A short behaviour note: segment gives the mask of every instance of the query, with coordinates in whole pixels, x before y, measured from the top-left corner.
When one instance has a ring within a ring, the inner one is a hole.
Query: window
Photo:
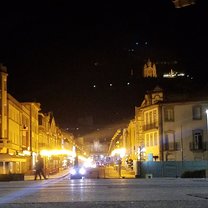
[[[174,108],[172,107],[165,107],[164,110],[164,120],[167,121],[174,121]]]
[[[193,147],[195,150],[199,150],[203,148],[203,130],[194,130],[193,133]]]
[[[153,146],[153,133],[150,133],[150,146]]]
[[[39,125],[43,125],[43,117],[40,115],[38,115],[38,123]]]
[[[165,150],[175,150],[175,137],[174,132],[166,132],[165,135],[165,142],[164,146]]]
[[[154,145],[157,146],[158,144],[157,132],[155,132],[154,135]]]
[[[153,111],[149,112],[149,119],[151,125],[152,123],[152,119],[153,115],[152,117],[152,112]]]
[[[145,121],[146,123],[144,124],[148,125],[148,113],[145,113]]]
[[[155,128],[159,127],[158,126],[157,115],[157,111],[155,110],[149,110],[149,111],[144,113],[144,120],[145,122],[144,129],[147,130]]]
[[[149,134],[146,134],[146,147],[149,147]]]
[[[199,106],[193,106],[192,111],[193,116],[193,120],[201,120],[202,118],[202,107],[198,105]]]
[[[153,123],[156,124],[157,122],[157,111],[155,110],[153,110]]]
[[[149,133],[145,135],[145,146],[148,147],[152,147],[158,145],[158,143],[157,139],[158,141],[157,132],[153,133]]]

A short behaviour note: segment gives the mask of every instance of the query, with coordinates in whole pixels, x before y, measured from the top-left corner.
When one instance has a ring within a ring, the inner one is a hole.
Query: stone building
[[[150,61],[150,58],[149,60],[148,58],[147,63],[144,64],[143,73],[143,77],[145,78],[149,78],[147,77],[152,78],[156,78],[157,76],[156,65]]]
[[[165,97],[163,90],[157,87],[152,91],[147,93],[140,107],[136,107],[136,113],[135,117],[136,123],[138,120],[142,121],[142,131],[140,131],[140,135],[143,139],[143,143],[145,148],[145,160],[148,161],[154,160],[163,161],[183,161],[204,160],[208,160],[208,139],[207,130],[208,132],[207,119],[208,99],[194,96],[181,99],[169,100],[167,94]]]
[[[49,150],[50,156],[45,154],[44,157],[47,167],[57,171],[62,166],[63,152],[60,150],[69,149],[73,153],[74,140],[70,134],[63,134],[60,128],[56,124],[55,119],[52,113],[42,113],[41,110],[40,103],[32,102],[20,102],[7,92],[7,68],[0,63],[0,174],[17,173],[26,173],[28,174],[33,173],[34,166],[38,155],[43,151],[48,152]],[[59,150],[57,155],[50,155],[54,150]]]

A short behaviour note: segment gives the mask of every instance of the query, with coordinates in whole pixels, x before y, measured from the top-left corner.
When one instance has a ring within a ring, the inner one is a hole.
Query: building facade
[[[26,157],[22,156],[23,152],[23,144],[25,137],[23,140],[22,123],[22,119],[23,115],[27,117],[27,110],[22,107],[21,104],[16,101],[12,96],[7,93],[7,68],[0,63],[0,84],[1,82],[0,91],[0,147],[0,173],[2,174],[11,173],[16,172],[14,173],[19,173],[24,172],[26,168],[25,163],[26,165]]]
[[[138,121],[138,120],[142,121],[142,130],[138,136],[142,138],[145,151],[145,161],[183,161],[204,160],[208,159],[208,151],[207,119],[208,99],[193,97],[189,99],[173,101],[168,100],[167,96],[164,98],[163,90],[157,87],[153,91],[146,94],[145,98],[140,107],[136,108],[135,120]]]
[[[156,78],[157,76],[156,65],[150,61],[150,60],[149,58],[146,64],[144,64],[143,73],[143,77],[146,78],[150,77],[151,78]]]
[[[7,91],[7,68],[0,63],[0,174],[21,173],[32,174],[38,155],[41,153],[45,160],[45,166],[48,172],[56,172],[65,165],[67,164],[68,155],[75,156],[75,146],[77,146],[74,142],[74,137],[69,133],[64,132],[56,124],[55,119],[52,113],[42,113],[41,110],[40,103],[32,102],[19,102],[11,95]]]
[[[119,148],[125,148],[126,154],[124,158],[142,162],[149,161],[166,162],[170,162],[174,161],[179,162],[204,161],[208,161],[208,98],[191,94],[191,96],[180,96],[179,92],[177,96],[165,93],[158,85],[155,89],[146,93],[143,101],[139,107],[135,107],[135,118],[131,120],[126,128],[120,131],[119,135],[115,134],[110,143],[109,154]],[[125,136],[121,132],[125,131]]]

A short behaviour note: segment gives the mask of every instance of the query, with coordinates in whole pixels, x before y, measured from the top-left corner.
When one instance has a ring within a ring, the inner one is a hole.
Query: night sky
[[[102,128],[120,123],[128,123],[134,116],[134,107],[140,105],[146,89],[142,84],[142,72],[145,61],[149,58],[156,62],[158,73],[168,72],[171,68],[177,71],[183,71],[194,77],[196,81],[205,83],[208,69],[207,54],[208,41],[207,22],[208,16],[206,0],[198,0],[195,5],[177,9],[170,0],[154,0],[115,2],[109,1],[88,1],[73,3],[69,1],[6,1],[0,5],[1,10],[0,15],[0,62],[7,66],[8,72],[8,92],[20,102],[28,101],[41,103],[42,112],[53,112],[57,123],[60,127],[72,129],[77,127],[81,128],[86,122],[89,128],[93,127]]]

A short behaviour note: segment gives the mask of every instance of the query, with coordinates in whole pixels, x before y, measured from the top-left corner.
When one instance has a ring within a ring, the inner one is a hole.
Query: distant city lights
[[[185,76],[185,73],[179,73],[175,71],[174,72],[171,68],[171,71],[168,73],[163,74],[163,77],[166,78],[170,78],[183,77]],[[188,78],[188,75],[187,76]]]

